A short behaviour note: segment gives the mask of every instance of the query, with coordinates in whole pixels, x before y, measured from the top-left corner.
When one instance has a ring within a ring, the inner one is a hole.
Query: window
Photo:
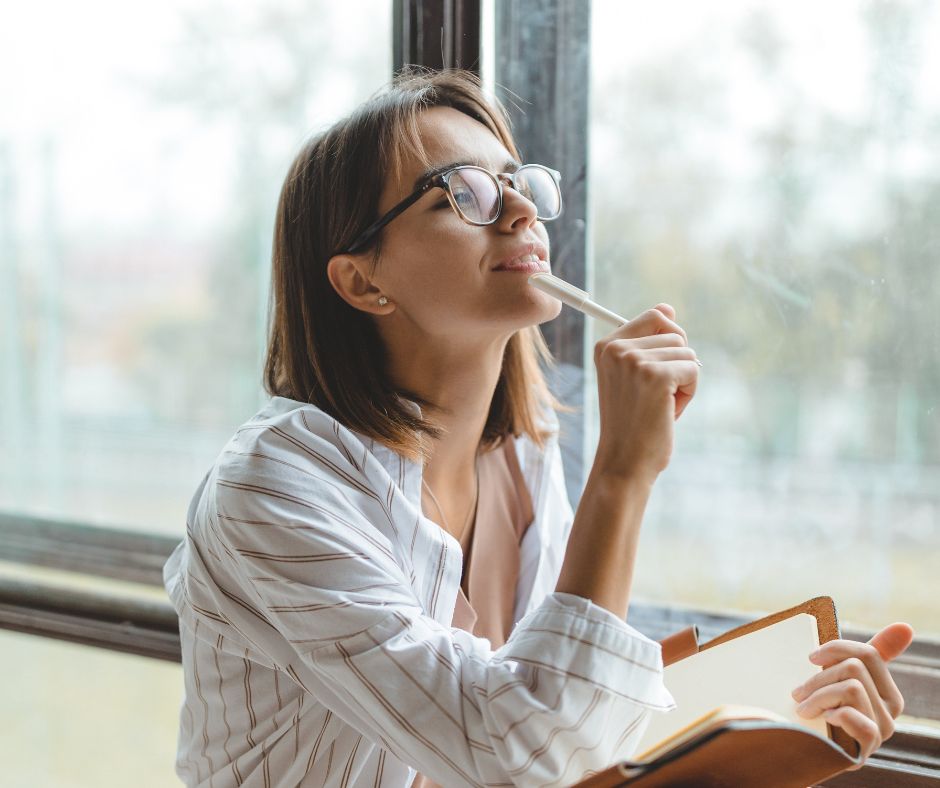
[[[643,528],[636,593],[654,602],[720,609],[769,610],[822,593],[834,597],[843,621],[873,629],[895,620],[908,620],[920,635],[940,635],[935,574],[940,559],[940,293],[935,251],[940,243],[940,161],[934,140],[940,117],[937,52],[929,45],[940,33],[940,12],[930,4],[848,3],[631,4],[596,2],[592,27],[591,183],[593,202],[593,288],[612,309],[633,315],[662,301],[673,303],[704,365],[697,398],[680,422],[672,464],[659,481]]]
[[[391,3],[271,2],[248,4],[185,0],[143,6],[98,0],[78,6],[46,0],[9,9],[0,41],[4,110],[0,120],[0,219],[3,265],[0,269],[0,375],[5,403],[0,412],[0,511],[182,535],[188,498],[234,428],[259,408],[273,217],[279,189],[291,159],[306,136],[353,107],[387,79],[391,68]]]
[[[43,0],[6,7],[0,34],[0,334],[0,523],[2,556],[156,583],[169,545],[183,533],[187,500],[233,430],[258,409],[273,218],[281,181],[303,139],[350,109],[387,79],[391,68],[391,2],[224,3],[196,0],[140,5],[97,0],[79,5]],[[0,618],[4,627],[107,646],[107,652],[9,632],[1,633],[4,709],[17,724],[3,735],[5,785],[171,785],[182,680],[179,664],[116,653],[115,649],[178,659],[176,625],[162,589],[111,584],[98,578],[0,563]],[[101,525],[142,532],[112,534]]]
[[[183,668],[176,664],[15,633],[0,631],[0,645],[7,670],[3,685],[4,711],[7,722],[0,746],[4,765],[4,784],[54,788],[65,786],[97,786],[101,788],[123,788],[128,785],[155,788],[179,784],[173,772]]]

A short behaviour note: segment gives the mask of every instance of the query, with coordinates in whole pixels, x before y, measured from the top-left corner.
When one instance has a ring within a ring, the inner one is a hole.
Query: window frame
[[[504,93],[520,146],[526,155],[564,170],[567,214],[555,231],[566,240],[560,273],[581,288],[587,282],[588,114],[590,3],[585,0],[518,0],[496,3],[496,79]],[[180,662],[178,623],[170,601],[147,600],[0,577],[0,628],[170,661]],[[63,570],[82,576],[122,580],[162,588],[162,566],[179,540],[171,537],[0,512],[0,560]],[[482,0],[393,0],[393,72],[409,63],[433,68],[460,67],[480,71]],[[845,773],[824,783],[831,786],[884,785],[940,786],[940,733],[901,725],[896,733],[859,772]],[[917,638],[909,650],[888,666],[907,701],[906,715],[940,721],[940,640]],[[668,607],[634,602],[627,621],[657,640],[695,623],[705,640],[759,616],[699,610],[688,606]],[[583,368],[587,355],[583,321],[568,310],[544,329],[550,346],[561,363]],[[568,488],[579,490],[586,449],[582,443],[566,461],[575,477]],[[842,637],[865,642],[873,633],[846,629]],[[547,127],[555,131],[550,139],[539,131]],[[534,61],[530,52],[541,53],[543,61]],[[532,47],[532,35],[538,36],[540,46]]]
[[[113,594],[69,588],[42,581],[18,581],[0,576],[0,628],[177,663],[182,661],[177,617],[169,601],[118,597]],[[161,567],[177,544],[175,539],[115,529],[4,515],[0,519],[0,559],[16,560],[94,577],[130,581],[154,588],[162,587]],[[843,774],[824,783],[828,786],[858,786],[860,777],[869,786],[911,785],[940,787],[940,729],[932,731],[901,722],[895,735],[858,771]],[[906,715],[937,720],[940,706],[940,641],[920,638],[901,657],[889,664],[889,670],[907,700]],[[627,622],[656,640],[695,624],[703,641],[764,615],[714,612],[633,602],[630,607]],[[43,534],[42,544],[31,544],[27,559],[21,541],[31,527]],[[865,643],[874,633],[846,628],[841,634],[845,638]],[[108,542],[129,548],[127,566],[116,559],[123,547],[106,548]]]

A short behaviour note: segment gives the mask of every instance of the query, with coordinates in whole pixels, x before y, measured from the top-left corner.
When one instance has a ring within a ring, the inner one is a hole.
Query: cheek
[[[390,268],[394,266],[394,270],[388,273],[385,282],[401,306],[416,315],[420,314],[429,315],[459,310],[459,304],[465,302],[474,290],[481,289],[479,267],[463,258],[459,252],[437,249],[427,245],[408,256],[388,261]]]
[[[413,245],[402,262],[402,270],[407,272],[411,286],[437,291],[451,287],[473,287],[480,282],[485,273],[486,245],[469,233],[438,232],[428,234],[420,245]]]
[[[403,221],[386,236],[386,245],[384,251],[390,263],[410,272],[417,278],[427,275],[430,280],[438,278],[442,272],[458,275],[466,268],[475,272],[480,271],[480,261],[485,257],[487,240],[484,230],[467,224],[456,217],[448,206],[445,210],[428,212],[413,221]]]
[[[447,215],[426,230],[424,238],[425,256],[455,265],[468,266],[475,271],[480,270],[480,262],[486,255],[488,241],[485,228],[465,224],[449,211]]]

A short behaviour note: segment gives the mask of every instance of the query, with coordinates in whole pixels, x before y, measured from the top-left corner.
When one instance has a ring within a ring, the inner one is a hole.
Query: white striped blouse
[[[176,770],[190,786],[376,786],[406,788],[418,771],[444,786],[568,785],[632,752],[652,713],[675,706],[664,684],[660,646],[608,611],[578,596],[553,592],[573,517],[565,490],[554,413],[549,416],[553,434],[544,452],[526,437],[515,438],[515,448],[534,506],[534,519],[522,542],[513,632],[507,643],[494,652],[487,641],[450,626],[463,564],[458,542],[420,512],[422,467],[342,425],[313,405],[276,397],[233,436],[197,490],[189,510],[186,537],[165,565],[164,581],[180,620],[185,687]]]

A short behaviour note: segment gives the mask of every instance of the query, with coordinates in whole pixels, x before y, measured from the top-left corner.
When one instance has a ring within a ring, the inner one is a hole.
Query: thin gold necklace
[[[438,511],[444,527],[447,532],[452,534],[457,541],[461,541],[466,530],[478,505],[479,491],[479,477],[478,466],[479,456],[475,462],[475,492],[474,499],[472,503],[459,535],[453,534],[441,507],[436,497],[422,474],[422,482],[430,497]]]

